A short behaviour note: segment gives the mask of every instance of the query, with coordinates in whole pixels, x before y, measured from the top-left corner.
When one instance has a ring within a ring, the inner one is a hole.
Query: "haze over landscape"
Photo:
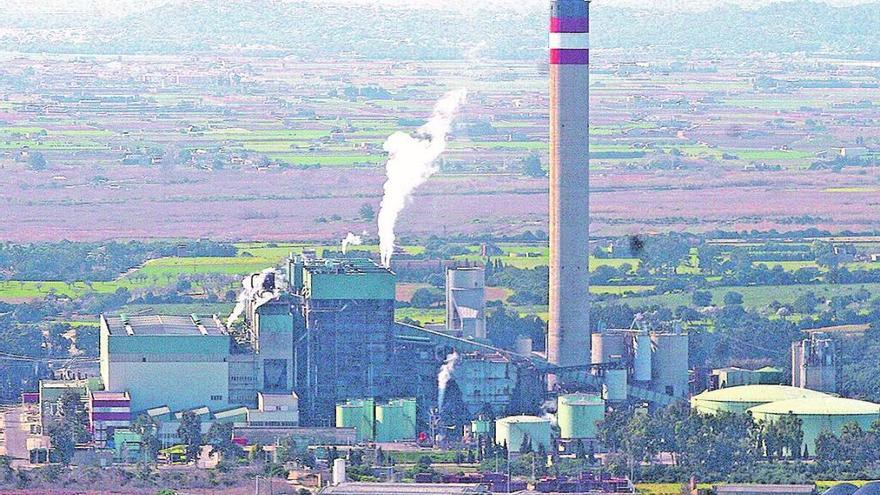
[[[874,495],[880,491],[880,95],[880,1],[512,0],[462,1],[344,0],[0,0],[0,493],[17,495],[243,493],[312,495],[431,494]]]

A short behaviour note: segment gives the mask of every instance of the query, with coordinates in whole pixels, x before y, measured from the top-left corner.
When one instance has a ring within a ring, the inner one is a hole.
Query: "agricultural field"
[[[395,131],[412,132],[426,120],[436,99],[450,88],[467,87],[470,95],[459,115],[437,173],[420,188],[398,222],[401,235],[419,238],[441,234],[509,235],[529,231],[547,231],[547,179],[524,174],[523,160],[534,153],[547,168],[547,76],[534,63],[488,63],[475,67],[451,61],[393,65],[372,61],[351,61],[344,64],[296,63],[283,58],[205,55],[199,58],[122,56],[114,58],[22,55],[6,59],[0,71],[0,91],[8,95],[0,108],[0,183],[7,195],[0,204],[0,238],[17,241],[203,237],[236,241],[259,239],[327,242],[351,232],[376,234],[375,220],[358,215],[364,203],[378,211],[384,179],[382,142]],[[597,49],[591,95],[591,235],[598,237],[668,231],[827,229],[861,231],[880,229],[880,204],[867,200],[880,182],[880,168],[875,167],[879,135],[867,124],[880,115],[871,87],[812,87],[798,82],[821,80],[831,69],[840,81],[861,81],[874,75],[869,65],[795,59],[778,78],[790,83],[784,98],[755,80],[769,71],[763,57],[716,61],[679,70],[660,58],[631,73],[617,70],[626,53]],[[856,146],[856,136],[868,151],[861,160],[836,163],[836,149]],[[518,267],[540,266],[541,258],[526,257],[511,261]],[[120,79],[120,71],[146,76]]]

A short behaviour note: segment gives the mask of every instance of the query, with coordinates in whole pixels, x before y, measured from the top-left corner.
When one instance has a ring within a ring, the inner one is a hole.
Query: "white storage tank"
[[[650,334],[639,332],[634,335],[632,340],[633,346],[633,380],[639,382],[650,381],[652,378],[652,346]]]
[[[607,401],[612,402],[618,402],[627,400],[627,389],[628,385],[627,374],[627,370],[623,369],[609,369],[604,371],[604,377],[602,387],[602,398]]]

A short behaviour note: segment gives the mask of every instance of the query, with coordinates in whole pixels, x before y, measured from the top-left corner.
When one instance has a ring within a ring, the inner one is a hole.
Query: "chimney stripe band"
[[[589,61],[589,49],[550,49],[550,64],[561,65],[588,65]]]
[[[572,32],[589,32],[589,21],[588,17],[552,17],[551,22],[550,31],[555,33]]]
[[[550,33],[549,40],[549,47],[552,49],[589,49],[589,33]]]

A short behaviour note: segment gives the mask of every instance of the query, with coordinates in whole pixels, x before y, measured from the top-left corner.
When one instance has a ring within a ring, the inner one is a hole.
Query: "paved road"
[[[30,425],[23,421],[24,412],[24,408],[18,406],[3,411],[0,418],[2,418],[3,440],[3,453],[13,458],[13,466],[28,464],[27,440],[30,430]]]

